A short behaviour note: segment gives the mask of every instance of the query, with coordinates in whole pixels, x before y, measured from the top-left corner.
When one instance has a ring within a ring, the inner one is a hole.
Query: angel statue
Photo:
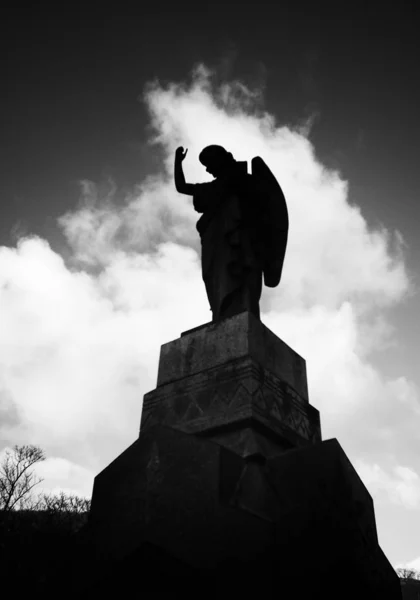
[[[252,175],[247,173],[247,162],[236,161],[230,152],[217,145],[211,145],[204,148],[198,158],[214,178],[211,182],[195,184],[186,183],[182,163],[187,153],[183,147],[178,147],[175,155],[174,176],[176,190],[180,193],[192,196],[194,209],[201,214],[196,226],[201,238],[202,250],[201,258],[203,278],[214,322],[247,310],[260,319],[259,301],[261,296],[263,278],[266,286],[275,288],[280,282],[288,234],[288,214],[285,199],[279,184],[268,167],[260,157],[252,158]]]

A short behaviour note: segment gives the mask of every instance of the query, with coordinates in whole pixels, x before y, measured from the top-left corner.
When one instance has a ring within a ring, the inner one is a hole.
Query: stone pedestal
[[[81,538],[81,545],[95,568],[89,584],[95,592],[129,593],[135,585],[144,598],[194,598],[198,595],[258,595],[268,598],[376,598],[395,600],[401,598],[399,579],[379,547],[372,499],[336,440],[321,441],[318,411],[308,404],[305,361],[249,313],[243,314],[187,332],[178,339],[162,346],[157,389],[145,395],[139,439],[95,478],[90,521]]]
[[[265,457],[277,455],[287,450],[321,441],[319,412],[309,405],[305,361],[250,313],[245,312],[215,324],[211,324],[182,334],[180,338],[161,347],[157,388],[144,396],[141,431],[146,431],[151,425],[160,424],[212,439],[243,456],[259,454]]]

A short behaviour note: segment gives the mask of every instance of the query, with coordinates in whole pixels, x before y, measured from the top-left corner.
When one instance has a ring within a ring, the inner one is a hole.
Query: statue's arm
[[[183,147],[178,147],[175,154],[174,171],[174,178],[176,190],[180,193],[193,196],[194,192],[194,184],[186,183],[182,165],[182,163],[187,153],[187,150],[184,151]]]

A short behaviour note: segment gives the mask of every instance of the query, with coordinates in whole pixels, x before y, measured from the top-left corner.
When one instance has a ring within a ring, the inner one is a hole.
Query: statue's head
[[[199,155],[199,160],[206,168],[207,172],[208,172],[215,177],[222,175],[235,161],[232,154],[224,149],[222,146],[215,145],[211,145],[204,148]]]

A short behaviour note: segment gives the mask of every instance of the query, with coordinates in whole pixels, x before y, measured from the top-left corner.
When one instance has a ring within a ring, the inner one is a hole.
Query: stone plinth
[[[89,523],[80,538],[81,562],[86,566],[85,581],[80,574],[75,589],[127,597],[137,588],[142,597],[195,599],[197,595],[247,597],[341,600],[359,598],[401,600],[399,579],[379,547],[372,499],[336,440],[322,442],[318,411],[309,405],[305,361],[248,312],[215,324],[211,323],[182,334],[179,339],[162,346],[157,389],[145,395],[139,439],[95,478]]]
[[[207,436],[242,455],[261,454],[266,457],[276,455],[288,449],[315,443],[321,440],[319,412],[308,403],[305,361],[250,313],[245,312],[215,324],[210,324],[182,335],[179,339],[162,346],[161,350],[157,389],[144,396],[141,431],[157,424],[167,425],[189,433]]]
[[[161,426],[155,426],[144,432],[137,441],[96,477],[89,525],[90,537],[95,540],[96,561],[102,565],[100,578],[112,574],[109,580],[105,579],[107,590],[113,581],[119,591],[127,578],[138,582],[143,593],[178,593],[188,598],[196,597],[198,586],[219,594],[257,592],[267,598],[287,597],[332,599],[361,597],[394,600],[401,598],[398,577],[378,546],[372,499],[336,440],[330,440],[264,460],[248,460],[209,440]],[[106,565],[119,564],[117,580]]]
[[[244,312],[216,323],[211,323],[183,333],[179,339],[162,345],[159,363],[157,387],[242,358],[249,357],[256,363],[262,366],[295,392],[303,402],[308,402],[308,392],[305,360],[296,353],[249,312]]]

